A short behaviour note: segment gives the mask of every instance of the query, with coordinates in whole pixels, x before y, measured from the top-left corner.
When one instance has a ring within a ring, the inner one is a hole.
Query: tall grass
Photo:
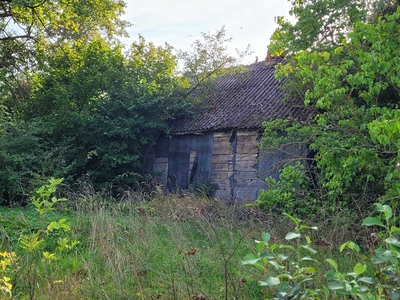
[[[97,193],[88,188],[69,195],[70,204],[55,214],[54,218],[67,216],[70,222],[75,236],[80,242],[76,248],[60,255],[56,261],[49,262],[38,259],[32,266],[32,258],[26,253],[17,248],[19,234],[27,230],[37,222],[32,213],[32,209],[2,210],[0,250],[17,251],[19,257],[12,276],[14,286],[13,293],[15,299],[259,299],[263,298],[262,289],[256,285],[262,274],[240,264],[240,260],[254,247],[254,240],[259,237],[262,231],[267,231],[278,240],[283,238],[290,228],[289,222],[280,216],[272,216],[253,207],[226,205],[220,201],[191,195],[164,195],[160,190],[150,193],[125,193],[121,201],[113,201],[107,194]],[[335,218],[331,220],[317,220],[325,229],[315,235],[314,240],[323,238],[332,241],[333,246],[352,238],[352,231],[341,224],[348,222],[342,218]],[[321,252],[321,262],[325,255],[335,255],[340,262],[347,263],[334,249],[324,248]],[[33,273],[28,271],[29,268],[37,268],[37,277],[34,282],[30,277]],[[16,218],[6,218],[11,214],[15,214]],[[50,241],[43,246],[51,248]],[[35,289],[34,297],[28,292]]]

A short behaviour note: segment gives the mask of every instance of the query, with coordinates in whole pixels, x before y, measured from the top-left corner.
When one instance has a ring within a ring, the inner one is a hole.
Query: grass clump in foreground
[[[313,268],[312,283],[315,288],[327,284],[325,275],[332,267],[327,258],[339,265],[340,269],[352,272],[360,256],[367,257],[368,253],[355,253],[335,250],[346,241],[355,238],[350,230],[355,225],[340,217],[334,218],[327,223],[320,222],[321,229],[307,235],[310,244],[299,244],[297,231],[301,226],[281,216],[271,216],[253,207],[228,206],[217,200],[188,195],[164,195],[160,190],[148,195],[136,193],[126,193],[120,201],[109,200],[107,196],[86,189],[69,195],[66,201],[52,203],[53,196],[49,194],[42,199],[43,205],[39,204],[25,208],[10,209],[2,208],[0,218],[0,250],[7,254],[0,257],[0,294],[3,298],[26,299],[270,299],[280,294],[284,300],[292,290],[297,291],[297,285],[288,286],[297,280],[310,273],[302,268],[304,263]],[[277,254],[276,259],[264,257],[264,251],[253,243],[259,236],[263,236],[261,245],[285,251]],[[270,259],[254,269],[239,262],[244,261],[249,263],[251,248],[259,257],[253,256],[253,262],[257,264],[264,259]],[[314,247],[319,251],[312,258],[303,260]],[[328,237],[330,241],[326,245],[310,242],[321,240]],[[31,249],[25,249],[27,240],[36,245]],[[328,289],[329,298],[338,293]],[[41,214],[39,210],[49,206],[50,208]],[[343,230],[346,222],[349,230]],[[287,277],[278,279],[281,273]],[[293,232],[288,239],[287,231]],[[32,236],[29,241],[24,236]],[[331,287],[340,288],[332,283]],[[301,270],[296,278],[296,271]]]

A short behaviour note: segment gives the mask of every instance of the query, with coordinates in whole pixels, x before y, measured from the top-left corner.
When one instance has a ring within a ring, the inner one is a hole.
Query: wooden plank
[[[217,143],[219,144],[214,144],[213,149],[213,154],[228,154],[232,153],[232,148],[230,144],[228,143]]]
[[[257,171],[258,167],[255,161],[238,161],[235,166],[235,171],[243,171],[252,172]]]
[[[218,142],[219,143],[225,142],[229,144],[230,136],[223,136],[215,137],[214,135],[214,144]]]
[[[237,136],[254,136],[256,139],[258,136],[258,132],[254,131],[238,131],[237,134]]]
[[[218,164],[216,163],[211,165],[211,172],[218,172],[216,171],[220,172],[224,171],[229,172],[227,171],[232,171],[232,165],[230,165],[226,163]]]
[[[256,145],[259,145],[259,142],[257,140],[248,138],[246,137],[247,138],[243,139],[238,138],[238,144]]]
[[[227,186],[229,185],[229,180],[228,178],[222,179],[217,179],[215,178],[211,180],[210,183],[215,184],[217,184]]]
[[[267,184],[263,181],[259,179],[247,179],[238,181],[235,180],[234,184],[235,188],[238,187],[242,188],[251,187],[260,188],[258,187],[263,186]]]
[[[210,177],[212,181],[219,180],[229,180],[229,178],[232,174],[232,172],[211,172]]]
[[[236,156],[236,160],[239,161],[252,161],[256,162],[258,161],[257,156],[258,158],[258,154],[254,153],[238,153]]]
[[[246,172],[240,171],[242,172],[235,172],[235,174],[234,178],[235,182],[243,181],[246,180],[256,180],[258,179],[257,172]]]
[[[215,132],[214,134],[214,138],[221,137],[228,137],[228,139],[230,138],[231,134],[230,132]]]
[[[211,164],[222,163],[228,164],[232,159],[232,155],[223,155],[220,154],[216,155],[212,155]]]
[[[259,143],[257,140],[253,139],[246,138],[244,139],[239,139],[238,137],[238,144],[242,144],[243,146],[243,144],[252,145],[257,145],[258,147]]]
[[[228,189],[229,187],[229,183],[223,182],[214,182],[210,183],[210,188],[213,189]]]
[[[258,147],[254,146],[251,146],[247,145],[245,146],[238,146],[236,149],[236,153],[239,154],[258,154]]]

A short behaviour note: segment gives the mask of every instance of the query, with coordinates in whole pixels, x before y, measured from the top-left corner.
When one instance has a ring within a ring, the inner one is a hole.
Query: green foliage
[[[57,131],[56,124],[62,127],[68,119],[76,119],[76,114],[71,118],[70,110],[49,118],[41,118],[50,107],[59,107],[60,112],[68,100],[62,82],[55,83],[63,77],[59,73],[70,71],[65,68],[54,72],[55,60],[65,54],[64,58],[76,66],[81,65],[78,55],[73,56],[68,46],[81,45],[95,40],[100,36],[107,37],[111,42],[116,36],[124,33],[124,29],[128,24],[120,19],[124,12],[125,3],[119,0],[93,1],[33,1],[18,0],[3,2],[0,9],[0,27],[2,34],[0,56],[0,175],[0,201],[11,204],[24,202],[35,185],[40,185],[51,176],[69,179],[68,175],[77,168],[76,160],[70,158],[77,152],[72,142],[75,136],[64,136],[51,140],[53,133]],[[46,75],[53,76],[53,86],[47,82],[49,90],[46,98],[38,101],[49,101],[37,109],[41,111],[33,118],[26,118],[28,109],[37,104],[31,97],[41,88],[37,85],[44,83],[38,79]],[[83,89],[79,87],[79,80],[89,78],[87,73],[82,72],[82,78],[76,78],[76,85],[70,89],[85,96]],[[104,84],[94,76],[95,72],[101,75],[105,70],[97,69],[93,61],[91,83]],[[58,123],[57,118],[67,117]],[[69,74],[63,73],[65,79]]]
[[[32,187],[50,177],[63,177],[68,183],[91,180],[97,188],[108,184],[117,187],[136,184],[138,180],[145,180],[145,156],[160,134],[169,134],[168,120],[190,113],[190,106],[195,100],[193,91],[204,85],[234,63],[234,58],[228,55],[225,46],[225,30],[221,29],[215,35],[203,33],[204,41],[195,41],[192,53],[180,53],[180,58],[184,60],[184,77],[177,73],[178,58],[173,54],[173,48],[167,44],[162,47],[148,43],[141,35],[126,52],[118,43],[110,42],[98,34],[91,34],[89,38],[64,39],[59,41],[56,46],[45,42],[37,51],[41,54],[36,65],[27,72],[19,73],[18,84],[10,86],[15,97],[4,94],[5,114],[0,127],[0,159],[0,198],[6,203],[22,202]],[[19,142],[25,146],[16,147]]]
[[[240,59],[250,54],[249,45],[242,53],[237,50],[239,58],[237,58],[229,54],[226,46],[232,39],[226,37],[226,30],[224,26],[214,34],[202,32],[202,40],[197,40],[191,45],[192,49],[190,52],[182,51],[178,51],[178,56],[183,65],[183,69],[182,74],[186,79],[190,86],[189,91],[186,92],[186,96],[190,96],[194,92],[195,96],[200,98],[211,91],[215,91],[213,86],[218,82],[217,78],[231,72],[242,72],[243,68],[238,67]]]
[[[16,205],[23,203],[29,196],[34,187],[40,185],[46,181],[48,177],[67,175],[72,166],[63,158],[71,150],[71,145],[65,145],[55,144],[51,141],[45,141],[44,139],[49,133],[49,129],[45,122],[33,120],[28,122],[17,120],[8,120],[1,125],[3,125],[0,134],[0,202],[5,204]]]
[[[385,229],[379,233],[381,240],[381,246],[375,249],[375,255],[368,258],[369,253],[361,255],[359,246],[351,241],[346,242],[339,247],[340,252],[347,250],[354,252],[361,261],[356,262],[351,271],[342,271],[343,267],[336,260],[326,257],[325,262],[331,269],[325,272],[323,283],[315,280],[316,275],[321,271],[321,261],[317,259],[317,251],[311,247],[312,241],[309,236],[303,236],[302,232],[306,229],[318,229],[314,227],[309,227],[301,224],[302,220],[287,215],[295,224],[295,231],[287,234],[285,238],[287,241],[296,240],[296,245],[277,243],[271,243],[271,235],[265,232],[261,235],[262,241],[256,241],[256,254],[251,253],[244,257],[241,264],[253,266],[263,273],[265,279],[258,282],[259,286],[265,287],[268,299],[305,299],[356,299],[398,299],[400,295],[398,289],[398,281],[400,274],[399,260],[400,246],[399,238],[400,229],[394,225],[398,223],[398,218],[393,216],[391,206],[375,203],[380,217],[369,217],[363,220],[363,226],[377,226]]]
[[[271,234],[263,232],[261,236],[262,240],[256,242],[256,254],[249,254],[245,256],[241,263],[245,265],[251,265],[257,268],[265,275],[265,279],[258,281],[259,286],[267,287],[266,294],[268,298],[273,297],[276,299],[296,299],[300,297],[302,299],[315,299],[316,291],[311,291],[309,283],[314,281],[314,277],[317,271],[315,265],[317,260],[311,257],[318,252],[311,247],[312,241],[308,235],[303,235],[303,232],[310,229],[315,230],[319,228],[301,225],[302,220],[289,215],[285,215],[296,224],[294,232],[287,233],[285,240],[289,241],[293,240],[297,241],[296,246],[289,244],[271,243]]]
[[[310,191],[311,186],[310,184],[310,180],[306,175],[305,166],[299,162],[294,165],[287,165],[281,170],[279,181],[269,176],[266,180],[269,189],[259,191],[259,196],[255,203],[259,207],[268,211],[272,210],[281,213],[286,211],[292,214],[301,215],[311,214],[317,210],[317,201],[312,198]]]
[[[60,1],[56,0],[43,1],[29,0],[14,0],[12,1],[3,1],[0,10],[0,29],[2,33],[0,44],[0,76],[1,80],[0,91],[0,108],[5,103],[14,107],[19,105],[21,100],[29,90],[29,75],[36,70],[38,66],[46,63],[43,59],[44,52],[52,52],[59,48],[62,42],[90,40],[99,35],[106,36],[109,40],[113,40],[115,36],[125,34],[125,27],[130,24],[120,19],[124,12],[125,2],[121,0]]]
[[[311,49],[311,50],[318,49],[332,48],[336,45],[340,44],[345,34],[352,26],[356,21],[364,19],[366,14],[364,1],[356,0],[319,0],[307,1],[287,0],[293,5],[289,14],[297,19],[294,25],[282,17],[277,17],[277,21],[278,27],[273,34],[271,38],[271,43],[269,46],[270,53],[274,55],[293,54],[302,50]]]
[[[5,251],[5,252],[0,253],[1,258],[0,259],[0,294],[3,300],[4,299],[5,299],[12,296],[12,289],[13,285],[9,282],[11,278],[6,276],[14,266],[16,260],[16,256],[15,252],[9,252]]]
[[[324,34],[310,35],[307,44],[302,44],[303,39],[297,39],[294,35],[276,36],[269,50],[273,52],[280,47],[287,52],[287,63],[279,66],[277,75],[279,79],[287,78],[286,85],[291,94],[298,94],[314,114],[312,119],[306,124],[294,120],[265,122],[265,145],[277,146],[277,142],[272,143],[272,139],[277,138],[280,143],[302,143],[311,150],[309,157],[313,168],[311,177],[316,183],[312,188],[312,198],[327,200],[336,208],[345,206],[366,212],[376,199],[383,199],[396,203],[400,191],[399,170],[396,166],[400,159],[399,134],[400,130],[398,105],[400,98],[399,66],[400,48],[399,41],[393,38],[399,30],[400,10],[378,18],[369,24],[354,11],[356,2],[334,1],[327,9],[328,16],[333,15],[343,10],[347,12],[344,17],[352,22],[337,23],[328,17],[323,20],[334,26],[338,26],[339,33],[333,35],[334,40],[320,41],[318,37],[324,37]],[[324,1],[295,1],[292,10],[299,19],[295,25],[282,24],[306,33],[314,23],[311,15],[306,10],[315,5],[320,5]],[[352,24],[352,30],[346,29],[345,24]],[[279,137],[270,134],[275,131],[280,133]],[[279,201],[284,202],[282,196],[278,195]],[[280,185],[290,185],[289,181]]]
[[[56,53],[46,53],[45,63],[41,71],[31,76],[31,92],[18,107],[15,124],[10,121],[6,123],[0,137],[5,142],[1,145],[3,153],[4,180],[0,181],[4,198],[8,201],[25,194],[33,186],[27,183],[33,180],[44,179],[52,176],[65,177],[67,181],[85,179],[89,177],[96,183],[112,182],[129,184],[137,180],[136,174],[142,172],[143,154],[161,132],[168,132],[167,120],[174,117],[185,107],[181,95],[186,85],[185,81],[175,75],[176,58],[172,54],[171,46],[157,47],[140,37],[124,55],[120,46],[113,46],[101,38],[95,38],[90,42],[65,43]],[[15,143],[24,143],[24,147],[15,147]],[[10,138],[11,133],[15,135],[15,139]]]
[[[36,195],[31,198],[36,211],[41,219],[37,222],[23,218],[23,228],[16,220],[19,218],[10,218],[4,217],[0,213],[0,229],[5,237],[0,244],[2,248],[6,245],[16,251],[0,253],[2,257],[0,268],[0,276],[9,273],[9,277],[4,276],[0,281],[0,291],[4,291],[3,297],[7,293],[11,298],[13,284],[10,283],[11,276],[13,282],[18,281],[17,276],[23,276],[30,299],[34,299],[37,287],[38,273],[43,263],[46,264],[57,259],[61,253],[69,251],[75,247],[79,242],[75,239],[71,240],[70,229],[66,219],[61,219],[53,221],[49,218],[49,214],[55,209],[55,205],[67,199],[58,199],[54,195],[62,179],[49,178],[48,184],[42,186],[35,191]]]

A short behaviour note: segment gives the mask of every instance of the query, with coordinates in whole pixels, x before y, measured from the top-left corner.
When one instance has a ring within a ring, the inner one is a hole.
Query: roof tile
[[[276,64],[283,62],[283,58],[276,58],[250,65],[245,73],[227,75],[220,80],[216,87],[215,91],[208,94],[203,101],[196,105],[194,114],[190,116],[184,116],[177,119],[172,122],[172,133],[181,134],[195,132],[225,130],[233,128],[247,129],[254,128],[261,128],[264,121],[280,118],[292,118],[304,120],[308,119],[310,112],[304,105],[300,99],[291,98],[283,102],[284,92],[281,88],[283,82],[279,82],[274,78]]]

